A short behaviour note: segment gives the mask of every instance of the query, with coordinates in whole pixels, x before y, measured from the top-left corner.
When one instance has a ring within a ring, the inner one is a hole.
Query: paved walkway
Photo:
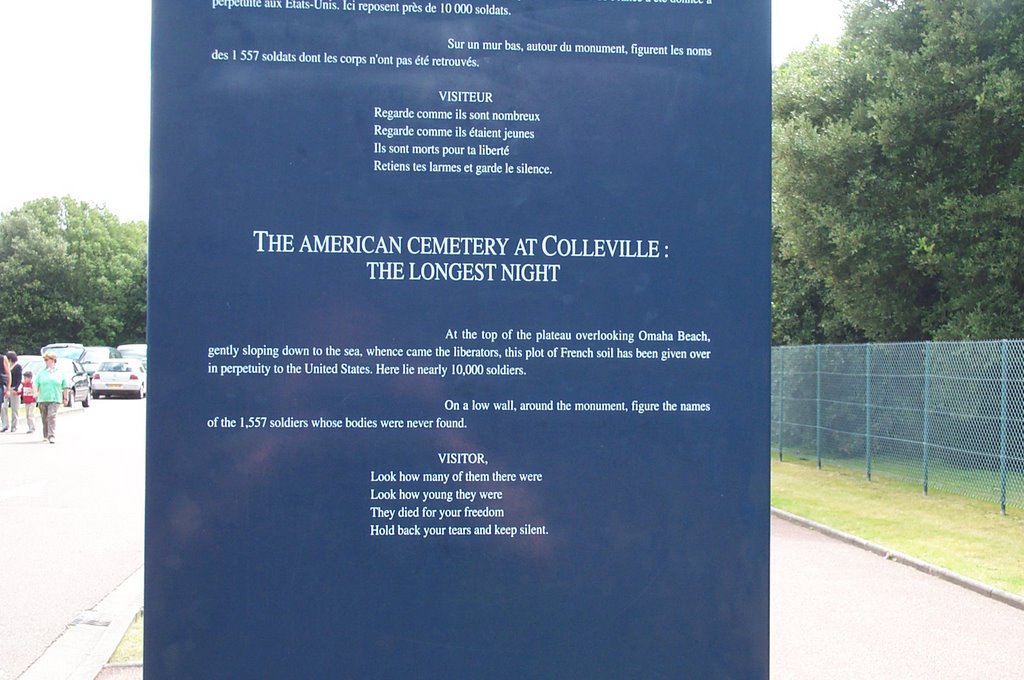
[[[1024,656],[1020,653],[1024,634],[1024,611],[795,524],[772,517],[771,596],[771,679],[776,680],[1009,680],[1024,678]]]

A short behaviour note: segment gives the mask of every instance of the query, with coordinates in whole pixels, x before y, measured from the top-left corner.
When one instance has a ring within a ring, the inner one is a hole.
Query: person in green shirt
[[[43,438],[51,443],[55,443],[55,437],[56,415],[61,404],[66,403],[69,395],[69,384],[64,373],[57,365],[57,357],[53,352],[48,352],[43,355],[45,366],[39,373],[35,380],[37,395],[37,401],[41,414]]]

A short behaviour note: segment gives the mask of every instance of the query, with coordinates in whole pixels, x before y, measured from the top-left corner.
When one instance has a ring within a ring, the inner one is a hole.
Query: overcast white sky
[[[34,198],[65,195],[105,206],[122,220],[148,220],[148,168],[150,3],[146,0],[0,0],[0,213],[9,211]],[[840,0],[772,0],[773,24],[772,36],[773,66],[779,63],[792,51],[805,47],[815,36],[825,43],[835,41],[842,29]]]

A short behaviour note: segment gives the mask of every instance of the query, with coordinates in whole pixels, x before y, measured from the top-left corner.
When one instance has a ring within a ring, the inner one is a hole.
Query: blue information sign
[[[195,678],[513,679],[534,678],[766,678],[768,659],[768,525],[770,80],[768,0],[509,0],[366,2],[357,0],[154,1],[150,304],[151,389],[148,434],[145,673],[148,680]]]

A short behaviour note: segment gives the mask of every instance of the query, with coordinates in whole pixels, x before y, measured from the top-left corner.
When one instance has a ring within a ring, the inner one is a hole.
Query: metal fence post
[[[1000,477],[1000,506],[1002,515],[1006,515],[1007,471],[1007,403],[1008,381],[1008,341],[1004,338],[1001,342],[1001,383],[1000,406],[1000,450],[999,455]]]
[[[816,454],[817,468],[821,470],[821,345],[817,345],[816,348],[816,441]]]
[[[872,471],[871,430],[871,353],[872,347],[870,343],[866,344],[865,355],[865,444],[866,470],[866,478],[870,482]]]
[[[929,432],[930,384],[931,362],[931,341],[925,343],[923,403],[923,466],[922,474],[923,492],[926,496],[928,492],[928,486],[929,444],[928,446]]]

